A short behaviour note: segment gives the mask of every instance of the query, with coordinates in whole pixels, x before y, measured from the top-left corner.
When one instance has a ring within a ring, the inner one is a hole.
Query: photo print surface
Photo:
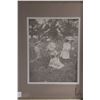
[[[27,17],[27,58],[28,56],[27,63],[27,78],[28,84],[75,84],[73,83],[77,84],[79,81],[79,58],[80,34],[80,18],[78,17]]]

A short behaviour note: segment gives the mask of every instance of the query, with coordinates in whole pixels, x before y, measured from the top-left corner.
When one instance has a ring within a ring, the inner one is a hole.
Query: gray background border
[[[46,1],[45,2],[43,1],[38,2],[34,1],[18,1],[18,91],[21,91],[22,93],[22,97],[20,98],[24,98],[45,99],[55,99],[60,98],[58,99],[71,98],[82,98],[83,96],[82,97],[83,79],[83,25],[82,27],[83,20],[82,22],[83,14],[83,5],[82,1],[73,2],[63,1],[56,2]],[[46,85],[48,84],[42,85],[31,85],[27,84],[27,27],[26,18],[29,17],[70,17],[68,16],[72,17],[76,17],[76,16],[81,18],[80,41],[80,77],[80,84],[78,85]]]

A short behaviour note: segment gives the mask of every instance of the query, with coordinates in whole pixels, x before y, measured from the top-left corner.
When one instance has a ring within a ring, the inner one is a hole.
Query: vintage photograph
[[[27,76],[28,84],[69,84],[78,83],[79,81],[79,63],[80,37],[80,18],[78,17],[27,17],[27,58]]]

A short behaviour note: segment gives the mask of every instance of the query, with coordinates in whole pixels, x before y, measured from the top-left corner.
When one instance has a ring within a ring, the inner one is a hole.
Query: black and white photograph
[[[27,17],[27,58],[27,76],[28,84],[75,84],[73,83],[77,84],[79,81],[79,64],[80,40],[80,17]]]

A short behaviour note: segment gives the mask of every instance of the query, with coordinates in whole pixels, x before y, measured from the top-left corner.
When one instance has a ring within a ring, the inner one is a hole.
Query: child
[[[57,50],[56,49],[56,44],[54,42],[50,42],[47,47],[47,50],[49,50],[49,53],[51,58],[49,64],[49,66],[55,68],[55,69],[59,69],[65,66],[64,65],[64,64],[61,63],[59,59]]]
[[[69,40],[65,40],[65,42],[63,44],[63,49],[62,49],[60,57],[64,59],[70,59],[70,55],[71,45],[69,42]]]

